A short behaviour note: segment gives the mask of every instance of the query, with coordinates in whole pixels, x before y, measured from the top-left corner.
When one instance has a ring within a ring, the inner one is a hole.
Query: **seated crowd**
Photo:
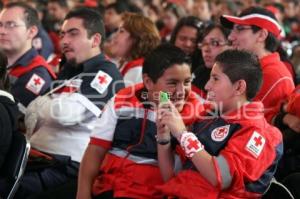
[[[23,133],[31,146],[26,167],[14,195],[16,199],[59,198],[96,199],[125,198],[149,199],[176,198],[188,199],[241,198],[262,198],[268,191],[271,183],[275,179],[288,187],[295,198],[300,197],[297,186],[300,182],[300,82],[300,63],[297,58],[300,47],[300,3],[291,0],[271,1],[225,1],[193,0],[187,1],[155,0],[112,0],[104,1],[30,0],[18,1],[2,0],[0,4],[0,198],[6,198],[11,188],[1,173],[5,161],[10,158],[9,150],[15,133]]]

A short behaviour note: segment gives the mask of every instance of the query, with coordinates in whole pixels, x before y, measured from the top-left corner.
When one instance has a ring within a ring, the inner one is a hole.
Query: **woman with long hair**
[[[123,76],[126,86],[133,84],[142,82],[142,68],[144,57],[156,47],[160,42],[160,38],[159,33],[154,23],[148,18],[140,14],[126,12],[123,14],[122,21],[121,25],[113,39],[110,51],[115,57],[119,57],[120,61],[120,70]]]

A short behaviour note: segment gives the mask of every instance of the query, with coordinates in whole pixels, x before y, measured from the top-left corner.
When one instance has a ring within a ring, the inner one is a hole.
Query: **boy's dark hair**
[[[238,50],[227,50],[223,52],[216,57],[216,61],[222,69],[223,73],[224,73],[228,76],[232,83],[234,83],[239,80],[246,80],[246,96],[248,100],[250,100],[255,97],[262,84],[262,72],[259,60],[258,60],[257,56],[247,51],[242,50]]]
[[[69,19],[72,18],[78,18],[83,20],[83,25],[86,30],[87,30],[88,38],[89,38],[95,34],[98,33],[101,35],[101,46],[102,46],[105,40],[105,30],[103,21],[101,16],[99,12],[94,9],[90,8],[83,7],[79,7],[79,8],[72,10],[67,14],[64,20],[64,21]]]
[[[0,89],[3,90],[8,90],[9,88],[9,82],[7,76],[7,67],[8,61],[6,56],[0,49]]]
[[[29,5],[24,2],[14,2],[6,4],[4,8],[8,9],[17,7],[25,9],[24,10],[24,21],[26,25],[27,28],[34,26],[39,26],[39,21],[37,11],[34,9]]]
[[[189,59],[181,49],[171,44],[165,43],[166,44],[162,44],[157,47],[145,58],[143,66],[143,74],[147,74],[151,79],[154,83],[156,83],[158,79],[162,76],[165,71],[166,70],[171,67],[175,64],[181,64],[185,63],[189,65],[190,65],[190,61]]]
[[[261,7],[249,7],[241,12],[239,16],[240,17],[251,14],[255,14],[255,13],[264,15],[270,17],[276,21],[278,21],[277,20],[273,13],[270,11]],[[265,41],[265,49],[271,52],[275,52],[278,48],[280,44],[280,42],[273,33],[269,32],[268,31],[268,35]],[[257,26],[253,25],[251,25],[253,32],[257,32],[257,31],[261,30],[261,28]]]

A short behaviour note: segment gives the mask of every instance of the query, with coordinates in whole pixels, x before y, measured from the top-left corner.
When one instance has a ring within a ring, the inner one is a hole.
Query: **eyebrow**
[[[71,28],[65,31],[61,31],[60,34],[71,33],[69,32],[78,31],[80,30],[77,28]]]
[[[0,21],[0,23],[18,23],[16,21],[10,20],[8,21]]]
[[[170,79],[166,79],[167,82],[179,82],[180,80],[172,78]],[[192,80],[192,77],[188,77],[184,79],[184,81],[188,80]]]

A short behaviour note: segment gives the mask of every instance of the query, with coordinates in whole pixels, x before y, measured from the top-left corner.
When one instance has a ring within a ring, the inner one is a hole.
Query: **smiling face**
[[[87,31],[84,27],[83,24],[83,20],[79,18],[71,18],[66,20],[65,20],[62,26],[60,36],[60,42],[62,51],[66,57],[67,61],[74,61],[78,64],[81,63],[94,56],[94,52],[98,50],[100,54],[100,48],[99,46],[101,42],[101,38],[99,41],[99,34],[92,35],[89,39]]]
[[[183,50],[187,55],[191,55],[195,50],[196,49],[197,35],[197,29],[193,27],[189,26],[183,26],[178,32],[176,36],[175,42],[175,46],[176,46]]]
[[[228,76],[224,73],[223,72],[221,67],[219,63],[215,63],[212,69],[209,80],[205,86],[205,88],[207,91],[207,100],[212,102],[216,104],[218,110],[224,110],[222,111],[226,112],[229,110],[231,110],[235,107],[237,103],[236,98],[236,87],[235,83],[232,83]]]
[[[169,93],[170,97],[171,102],[172,101],[179,112],[182,110],[186,100],[191,90],[191,78],[192,80],[191,74],[190,67],[188,64],[184,63],[182,64],[175,64],[172,66],[166,69],[163,74],[163,75],[154,83],[148,76],[144,82],[149,93],[149,100],[156,103],[157,105],[159,102],[159,95],[160,91],[163,91]]]

